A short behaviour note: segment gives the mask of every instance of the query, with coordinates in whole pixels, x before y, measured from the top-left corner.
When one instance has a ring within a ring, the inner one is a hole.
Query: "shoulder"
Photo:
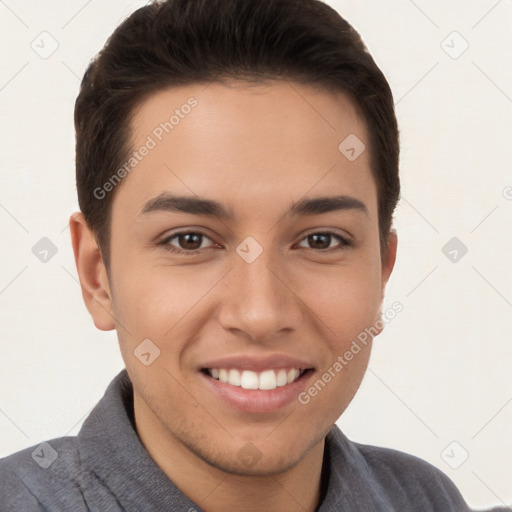
[[[11,510],[22,510],[28,512],[65,509],[80,510],[77,506],[83,502],[81,489],[82,481],[80,459],[76,437],[61,437],[37,444],[0,459],[0,512]]]
[[[397,450],[358,443],[348,440],[338,428],[333,434],[333,438],[350,454],[350,458],[358,468],[359,475],[368,482],[383,501],[404,510],[416,510],[438,512],[469,512],[470,508],[455,485],[449,477],[439,469],[431,464],[415,456]]]
[[[383,485],[389,488],[400,488],[402,494],[410,499],[416,499],[432,505],[443,506],[448,510],[448,506],[459,505],[452,510],[469,510],[462,497],[460,492],[450,478],[438,468],[427,462],[415,456],[397,450],[367,445],[355,444],[376,476]]]

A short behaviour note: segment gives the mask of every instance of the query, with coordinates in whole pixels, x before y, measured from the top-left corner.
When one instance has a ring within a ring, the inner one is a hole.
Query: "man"
[[[339,511],[468,511],[458,490],[442,472],[425,462],[400,452],[350,442],[334,424],[356,394],[367,367],[373,338],[383,329],[383,295],[395,261],[397,238],[391,219],[399,196],[398,133],[390,88],[357,34],[335,11],[315,0],[167,0],[142,7],[119,26],[85,74],[75,108],[77,187],[81,212],[70,216],[73,247],[84,300],[96,326],[102,330],[116,329],[126,369],[115,378],[77,436],[56,439],[9,456],[0,462],[0,510],[34,511]]]

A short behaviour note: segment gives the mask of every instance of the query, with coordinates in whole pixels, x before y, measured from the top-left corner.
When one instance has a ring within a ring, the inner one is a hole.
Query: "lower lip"
[[[206,385],[217,395],[232,407],[245,412],[256,413],[269,413],[274,412],[294,402],[298,402],[298,396],[306,387],[314,371],[308,370],[295,381],[287,385],[278,387],[272,390],[247,390],[241,387],[231,385],[223,382],[201,372],[200,375],[204,380]]]

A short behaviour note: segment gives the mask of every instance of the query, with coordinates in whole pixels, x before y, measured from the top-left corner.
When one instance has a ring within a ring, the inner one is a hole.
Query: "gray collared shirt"
[[[201,508],[186,497],[163,472],[151,457],[141,442],[135,429],[133,411],[133,387],[124,368],[111,382],[102,398],[85,421],[78,435],[57,438],[20,451],[0,460],[0,512],[163,512],[167,511],[200,512]],[[324,496],[317,512],[356,512],[397,511],[465,512],[470,511],[458,490],[446,475],[425,461],[398,451],[350,442],[335,424],[326,437],[323,474],[324,478]]]

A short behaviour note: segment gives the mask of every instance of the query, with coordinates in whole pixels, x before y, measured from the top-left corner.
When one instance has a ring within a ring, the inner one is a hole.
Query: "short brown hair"
[[[106,267],[109,269],[111,208],[115,190],[99,199],[95,191],[111,178],[126,160],[131,148],[131,118],[136,107],[150,95],[168,87],[229,79],[256,81],[270,79],[291,80],[347,93],[362,114],[368,129],[372,171],[377,187],[381,254],[385,255],[394,212],[400,193],[398,168],[399,152],[399,136],[392,95],[389,85],[354,28],[329,6],[317,0],[157,0],[137,10],[119,25],[85,72],[75,107],[77,192],[80,208],[89,226],[96,235]]]

